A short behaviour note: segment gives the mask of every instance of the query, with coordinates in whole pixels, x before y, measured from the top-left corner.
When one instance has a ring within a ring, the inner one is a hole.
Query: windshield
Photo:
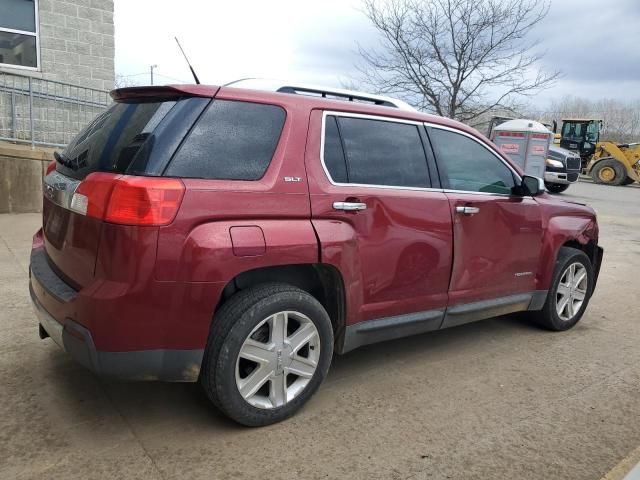
[[[595,121],[587,122],[572,122],[568,121],[564,123],[562,131],[562,138],[568,140],[577,142],[586,141],[594,143],[598,141],[599,131],[599,122]]]

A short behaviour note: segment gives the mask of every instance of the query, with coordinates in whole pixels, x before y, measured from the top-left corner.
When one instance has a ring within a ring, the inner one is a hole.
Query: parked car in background
[[[44,180],[43,228],[34,235],[30,268],[30,291],[43,338],[50,337],[77,361],[98,374],[137,380],[200,381],[210,400],[228,416],[245,425],[265,425],[290,417],[315,393],[327,373],[334,353],[342,354],[363,345],[439,329],[522,310],[546,328],[559,331],[573,327],[583,315],[596,284],[602,256],[595,213],[590,207],[547,196],[541,179],[527,176],[480,133],[456,121],[417,112],[403,102],[364,93],[295,85],[271,85],[271,91],[246,89],[239,85],[221,87],[195,85],[127,88],[113,91],[114,105],[92,122],[52,163]]]

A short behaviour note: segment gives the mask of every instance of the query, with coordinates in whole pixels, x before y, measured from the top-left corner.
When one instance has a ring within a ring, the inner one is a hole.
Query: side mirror
[[[545,187],[544,180],[538,177],[527,175],[522,176],[522,182],[518,189],[519,190],[519,194],[524,196],[526,195],[537,196],[545,192]]]

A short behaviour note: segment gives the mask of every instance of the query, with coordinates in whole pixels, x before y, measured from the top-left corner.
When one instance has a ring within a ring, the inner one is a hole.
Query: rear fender
[[[244,271],[265,267],[296,264],[310,264],[318,262],[318,243],[312,226],[309,220],[260,220],[253,221],[249,220],[237,221],[219,221],[202,224],[193,229],[185,240],[182,250],[177,277],[180,281],[195,282],[221,282],[226,283]]]

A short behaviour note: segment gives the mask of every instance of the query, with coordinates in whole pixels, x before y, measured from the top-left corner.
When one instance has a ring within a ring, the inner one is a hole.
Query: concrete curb
[[[600,480],[640,480],[640,446],[634,450],[611,470]]]

